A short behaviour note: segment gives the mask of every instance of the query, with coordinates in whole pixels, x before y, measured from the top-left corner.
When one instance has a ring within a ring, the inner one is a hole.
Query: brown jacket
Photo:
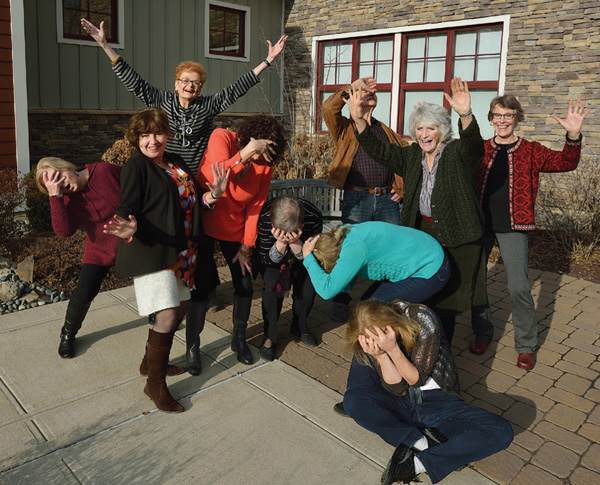
[[[355,125],[354,121],[345,117],[341,113],[345,104],[341,93],[349,90],[350,84],[330,96],[322,105],[322,116],[335,143],[337,148],[337,154],[330,168],[329,173],[328,184],[339,189],[343,189],[345,182],[358,149],[359,145],[355,135]],[[402,146],[406,146],[410,144],[402,138],[383,123],[380,123],[390,142]],[[404,190],[402,178],[397,175],[395,175],[394,188],[398,196],[403,197]]]

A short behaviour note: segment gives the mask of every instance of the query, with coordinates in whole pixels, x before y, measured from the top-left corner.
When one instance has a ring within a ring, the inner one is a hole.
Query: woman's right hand
[[[81,24],[83,28],[100,46],[104,46],[107,42],[106,37],[104,31],[104,21],[101,21],[99,28],[95,27],[89,20],[82,18],[81,20]]]
[[[129,220],[124,219],[119,216],[115,214],[112,221],[111,219],[106,225],[105,223],[103,233],[119,237],[124,239],[128,239],[134,236],[137,230],[137,220],[133,215],[129,215]]]
[[[276,152],[272,146],[277,144],[275,142],[267,139],[259,139],[251,138],[251,141],[244,147],[240,153],[242,163],[245,164],[250,160],[258,160],[262,156],[268,162],[272,162],[273,158]]]
[[[311,237],[307,239],[304,243],[302,250],[303,256],[305,258],[310,254],[312,254],[317,243],[320,237],[320,235],[316,235],[318,236]]]
[[[66,178],[60,171],[55,170],[53,171],[49,170],[45,170],[42,174],[43,183],[48,191],[49,196],[55,196],[61,194],[61,190],[65,182]]]

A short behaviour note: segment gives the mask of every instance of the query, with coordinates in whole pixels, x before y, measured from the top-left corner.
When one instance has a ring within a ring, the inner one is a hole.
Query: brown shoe
[[[173,339],[173,333],[159,333],[149,328],[146,357],[148,368],[148,376],[144,392],[147,397],[152,400],[158,409],[163,412],[172,413],[179,413],[185,410],[171,395],[166,385],[166,373],[168,361]]]
[[[517,364],[517,366],[528,371],[532,370],[535,365],[535,354],[531,353],[519,353]]]
[[[475,340],[470,344],[469,349],[471,353],[476,355],[480,355],[484,354],[487,348],[488,344],[484,342]]]

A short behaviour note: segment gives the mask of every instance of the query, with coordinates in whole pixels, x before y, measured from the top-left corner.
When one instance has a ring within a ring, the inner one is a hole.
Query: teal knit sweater
[[[343,240],[337,263],[329,274],[322,269],[312,253],[304,259],[304,265],[317,292],[323,299],[330,299],[343,291],[349,291],[354,285],[358,276],[368,280],[397,282],[411,277],[429,279],[441,268],[444,257],[443,249],[435,239],[424,232],[414,229],[381,222],[366,222],[349,226],[350,230]]]
[[[476,191],[476,175],[484,155],[484,144],[475,117],[469,126],[463,131],[459,121],[459,131],[460,139],[451,141],[444,150],[440,158],[431,199],[431,213],[435,228],[435,237],[443,246],[454,247],[481,239],[483,232],[483,218]],[[380,141],[368,126],[363,132],[357,135],[357,139],[368,155],[404,178],[405,191],[401,220],[402,225],[416,228],[422,182],[422,150],[417,143],[404,147]]]

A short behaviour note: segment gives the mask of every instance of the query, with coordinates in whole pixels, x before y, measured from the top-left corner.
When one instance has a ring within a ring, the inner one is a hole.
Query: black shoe
[[[394,452],[387,466],[382,475],[381,481],[382,485],[390,485],[396,482],[407,484],[410,484],[416,477],[414,462],[414,454],[411,448],[401,443]]]
[[[301,333],[300,328],[292,324],[290,328],[290,333],[292,336],[299,337],[302,343],[307,346],[312,347],[317,347],[318,343],[317,339],[309,332],[305,333]]]
[[[200,359],[199,344],[194,344],[187,350],[186,355],[186,369],[189,374],[193,376],[197,376],[201,374],[202,370],[201,360]]]
[[[60,337],[61,338],[58,351],[59,355],[63,358],[73,358],[75,352],[74,350],[75,336],[67,332],[63,326]]]
[[[273,361],[274,359],[275,347],[273,346],[269,347],[265,347],[263,344],[259,349],[259,355],[264,359],[267,361]]]
[[[438,430],[435,428],[427,427],[422,429],[421,430],[422,434],[426,437],[429,447],[432,447],[438,445],[447,441],[447,438]]]
[[[338,414],[344,417],[349,417],[349,415],[345,409],[342,401],[334,405],[333,410]]]

